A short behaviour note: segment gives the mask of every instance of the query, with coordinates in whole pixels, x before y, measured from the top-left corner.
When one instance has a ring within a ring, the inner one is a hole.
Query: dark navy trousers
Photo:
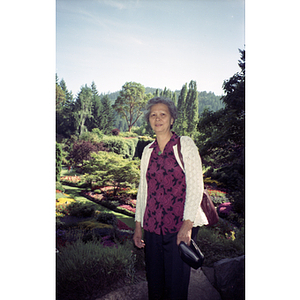
[[[190,268],[187,264],[183,262],[179,255],[177,243],[177,233],[168,234],[166,235],[151,233],[145,230],[144,232],[145,250],[146,272],[148,284],[148,290],[149,300],[186,300],[188,295],[188,289],[190,278]],[[199,228],[197,227],[192,230],[192,238],[194,239],[197,234]]]

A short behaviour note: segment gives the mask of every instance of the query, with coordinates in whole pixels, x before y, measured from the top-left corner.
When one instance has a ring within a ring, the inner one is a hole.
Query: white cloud
[[[102,1],[100,0],[99,2],[103,3],[110,6],[114,7],[121,10],[124,9],[125,9],[125,7],[124,2],[117,1],[111,0],[106,0]]]

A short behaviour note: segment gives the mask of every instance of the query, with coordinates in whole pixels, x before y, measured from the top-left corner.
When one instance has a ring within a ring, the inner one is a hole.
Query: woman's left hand
[[[193,224],[194,223],[189,220],[185,220],[182,225],[177,235],[177,245],[179,245],[181,241],[182,241],[188,245],[189,247],[190,245],[191,237],[193,225]]]

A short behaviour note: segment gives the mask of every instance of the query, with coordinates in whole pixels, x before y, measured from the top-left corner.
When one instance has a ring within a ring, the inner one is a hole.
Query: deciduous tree
[[[145,90],[144,86],[139,83],[133,82],[126,82],[122,87],[122,89],[113,107],[126,121],[128,126],[128,131],[130,132],[132,127],[142,115],[146,104],[148,100],[152,95],[149,94],[145,95]]]
[[[112,152],[103,152],[101,151],[97,153],[91,153],[91,159],[84,162],[83,167],[85,173],[84,180],[90,183],[94,183],[98,185],[114,185],[114,194],[116,194],[122,187],[125,188],[133,185],[137,185],[139,181],[139,162],[135,160],[131,160],[122,158],[122,156]]]

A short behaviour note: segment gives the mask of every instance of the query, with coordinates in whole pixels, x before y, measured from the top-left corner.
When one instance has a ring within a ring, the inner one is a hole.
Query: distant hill
[[[200,91],[202,92],[198,92],[198,96],[199,102],[198,110],[199,116],[203,112],[205,108],[207,108],[213,111],[216,111],[224,107],[224,105],[222,101],[220,101],[221,96],[217,96],[212,92]],[[108,97],[112,102],[113,105],[115,101],[119,95],[120,91],[118,91],[111,93],[107,94]],[[150,93],[155,94],[157,88],[146,87],[145,90],[146,93]],[[180,90],[175,90],[176,96],[177,100],[180,94]],[[164,90],[158,89],[160,93]]]

